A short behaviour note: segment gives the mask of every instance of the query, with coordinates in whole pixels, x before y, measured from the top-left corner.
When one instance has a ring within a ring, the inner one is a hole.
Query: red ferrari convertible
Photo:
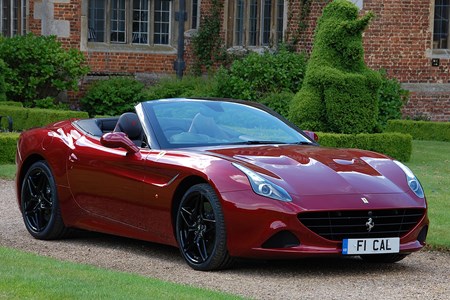
[[[127,113],[115,118],[101,118],[63,121],[21,133],[16,158],[18,169],[16,181],[18,203],[27,229],[33,237],[40,239],[62,239],[69,228],[79,228],[177,246],[188,265],[197,270],[211,270],[225,268],[236,258],[296,258],[313,255],[357,255],[368,261],[395,262],[424,246],[428,230],[427,205],[423,190],[417,178],[405,165],[382,154],[354,149],[335,149],[320,147],[315,141],[311,132],[305,133],[272,111],[259,104],[233,100],[167,99],[138,103],[135,113]]]

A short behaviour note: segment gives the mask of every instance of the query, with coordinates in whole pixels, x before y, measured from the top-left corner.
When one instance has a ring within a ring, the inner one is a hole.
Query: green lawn
[[[0,247],[0,299],[196,299],[242,299],[237,296],[179,284],[170,283],[137,275],[107,270],[87,265],[64,262],[11,249]]]
[[[13,164],[8,164],[6,165],[0,165],[0,178],[5,179],[14,179],[15,174],[16,170],[16,166]]]
[[[450,142],[421,141],[413,140],[413,151],[411,161],[407,164],[419,179],[423,185],[428,202],[429,209],[430,227],[427,242],[432,246],[438,248],[444,247],[450,250]]]

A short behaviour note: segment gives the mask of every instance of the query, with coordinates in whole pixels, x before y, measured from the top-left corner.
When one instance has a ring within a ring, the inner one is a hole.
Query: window
[[[27,0],[2,0],[0,3],[0,20],[1,18],[0,26],[1,34],[8,37],[26,34],[26,20],[27,4]]]
[[[285,12],[285,0],[236,0],[229,3],[235,3],[230,5],[229,11],[234,17],[232,44],[236,46],[270,46],[283,40]]]
[[[236,6],[235,27],[235,44],[238,45],[243,45],[244,25],[243,27],[244,21],[244,0],[237,0]]]
[[[171,25],[173,21],[172,10],[172,5],[173,1],[165,0],[89,0],[88,9],[88,42],[99,42],[115,44],[133,44],[156,45],[166,45],[170,43]]]
[[[148,40],[148,33],[149,15],[148,11],[149,9],[148,5],[148,1],[145,0],[135,1],[133,3],[133,43],[147,44]]]
[[[449,36],[448,38],[449,30],[449,0],[435,0],[434,11],[434,20],[433,43],[433,49],[449,49]]]
[[[154,44],[168,44],[169,42],[170,15],[170,6],[171,2],[167,1],[155,0],[155,23]]]
[[[199,25],[200,6],[200,0],[192,0],[191,11],[190,10],[191,20],[191,29],[197,29]]]
[[[284,1],[277,1],[277,25],[276,29],[277,33],[277,42],[280,43],[283,41],[284,20]]]
[[[126,19],[125,0],[111,0],[111,43],[126,43],[126,29],[125,27],[126,23]],[[132,2],[137,2],[136,0]]]

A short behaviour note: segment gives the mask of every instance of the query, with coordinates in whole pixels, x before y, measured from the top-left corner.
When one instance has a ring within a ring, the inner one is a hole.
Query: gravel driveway
[[[79,232],[69,239],[58,241],[41,241],[33,239],[25,229],[16,202],[13,181],[0,180],[0,245],[19,249],[63,260],[88,264],[116,270],[135,273],[164,280],[228,292],[256,299],[340,299],[344,298],[359,299],[369,298],[374,299],[450,299],[450,252],[422,251],[411,255],[399,263],[390,265],[374,264],[367,264],[356,258],[328,259],[307,259],[291,261],[240,261],[230,270],[215,272],[201,272],[192,270],[184,263],[177,249],[161,245],[106,235],[86,232]]]

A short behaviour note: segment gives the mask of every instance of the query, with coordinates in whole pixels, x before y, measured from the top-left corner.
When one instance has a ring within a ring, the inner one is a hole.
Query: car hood
[[[368,151],[353,149],[337,149],[298,145],[270,145],[268,146],[253,146],[241,148],[211,149],[207,151],[210,155],[217,156],[245,166],[265,176],[273,182],[283,187],[290,193],[301,195],[373,194],[383,194],[402,193],[405,191],[394,181],[402,174],[398,167],[386,156]]]

